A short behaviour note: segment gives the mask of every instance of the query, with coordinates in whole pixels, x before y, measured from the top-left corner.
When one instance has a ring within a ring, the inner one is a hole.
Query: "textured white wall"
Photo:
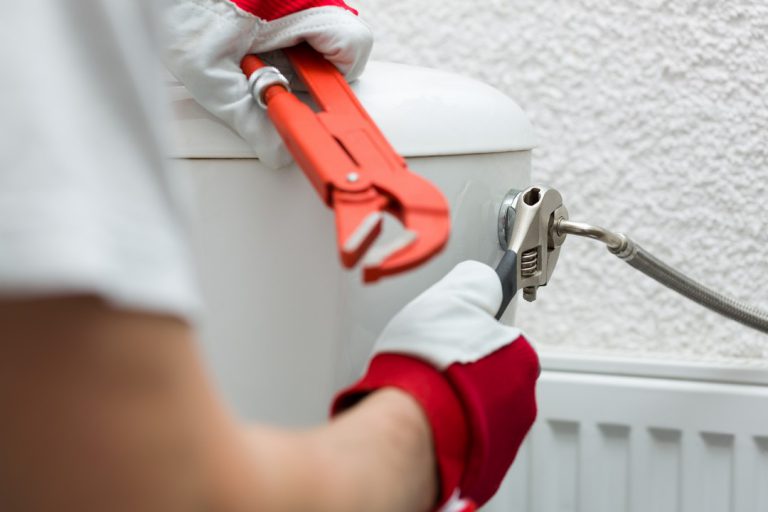
[[[560,188],[573,219],[589,221],[626,232],[658,256],[704,282],[738,298],[768,307],[768,99],[768,3],[764,0],[538,0],[412,1],[362,0],[356,3],[377,34],[375,58],[447,69],[476,76],[514,97],[530,115],[540,142],[534,158],[534,181]],[[520,309],[521,322],[542,347],[561,350],[768,365],[768,337],[739,326],[678,297],[609,255],[596,243],[574,238],[566,242],[553,282],[539,293],[539,301]]]

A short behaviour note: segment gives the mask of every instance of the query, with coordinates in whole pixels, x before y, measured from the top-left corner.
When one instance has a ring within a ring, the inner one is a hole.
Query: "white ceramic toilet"
[[[194,203],[191,232],[207,309],[201,328],[203,348],[218,385],[237,411],[246,417],[286,425],[304,425],[324,420],[333,391],[359,376],[378,332],[398,309],[463,259],[475,259],[494,265],[501,255],[497,235],[497,219],[500,202],[510,188],[522,189],[529,184],[533,132],[523,112],[511,99],[487,85],[451,73],[374,61],[353,87],[366,108],[400,154],[406,157],[412,170],[428,178],[441,189],[451,206],[452,232],[448,247],[437,257],[413,271],[363,286],[360,270],[344,271],[337,256],[334,217],[296,166],[274,171],[261,165],[241,139],[197,105],[180,85],[171,85],[175,118],[177,173],[190,186]],[[397,230],[395,221],[385,226],[385,236]],[[511,306],[504,318],[508,323],[515,315]]]

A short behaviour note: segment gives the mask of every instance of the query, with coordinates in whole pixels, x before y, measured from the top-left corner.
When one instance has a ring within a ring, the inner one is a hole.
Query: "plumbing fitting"
[[[268,108],[264,96],[268,88],[278,85],[290,91],[289,81],[276,67],[270,66],[265,66],[257,69],[251,73],[248,79],[249,90],[252,96],[260,107],[265,110]]]
[[[605,244],[610,252],[626,262],[631,266],[685,297],[726,317],[768,334],[768,313],[756,307],[738,301],[706,287],[654,257],[625,234],[613,232],[604,228],[586,223],[570,221],[561,196],[556,190],[542,187],[531,187],[523,191],[510,191],[505,198],[500,209],[498,230],[500,243],[505,252],[496,270],[501,279],[504,299],[497,318],[502,314],[518,289],[523,288],[523,297],[529,301],[535,300],[537,287],[546,285],[550,279],[559,255],[559,249],[568,234],[597,240]]]

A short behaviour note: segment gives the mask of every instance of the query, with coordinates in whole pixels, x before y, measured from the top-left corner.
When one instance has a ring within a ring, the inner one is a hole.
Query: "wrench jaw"
[[[445,212],[425,213],[412,213],[405,218],[403,223],[406,229],[404,233],[394,241],[381,247],[377,247],[370,251],[364,263],[363,276],[364,283],[373,283],[384,277],[404,272],[418,266],[427,261],[442,251],[446,245],[450,235],[450,219],[446,208]]]
[[[424,263],[442,251],[449,239],[451,227],[450,210],[446,198],[435,185],[423,177],[409,171],[403,161],[403,171],[383,177],[374,183],[379,193],[388,198],[386,210],[402,224],[404,231],[396,240],[382,246],[373,248],[364,262],[363,279],[364,283],[372,283],[384,277],[408,271]]]
[[[435,247],[428,244],[422,241],[410,242],[406,247],[395,248],[394,252],[390,252],[390,256],[379,263],[371,266],[364,267],[363,274],[363,281],[366,283],[373,283],[384,277],[401,273],[416,267],[427,261],[437,254],[444,248],[445,244]]]
[[[336,191],[333,195],[333,205],[335,212],[338,248],[342,264],[347,268],[352,268],[361,260],[381,232],[383,220],[382,211],[386,205],[386,199],[369,190],[363,193],[355,193]]]
[[[345,268],[352,268],[358,263],[369,250],[372,245],[381,232],[383,219],[381,215],[376,213],[372,213],[354,230],[350,236],[345,239],[342,238],[342,233],[344,229],[343,224],[337,217],[337,224],[339,252],[342,263]]]
[[[337,191],[333,194],[333,207],[336,212],[336,222],[339,250],[343,265],[347,268],[352,268],[362,260],[363,264],[363,282],[372,283],[384,277],[407,271],[427,261],[441,251],[446,244],[450,233],[450,218],[447,204],[441,195],[437,208],[406,208],[396,199],[371,190],[360,193]],[[373,244],[382,232],[384,212],[388,212],[401,223],[404,229],[400,235],[390,242]]]
[[[372,283],[383,277],[410,270],[439,253],[446,244],[450,231],[450,219],[447,205],[442,197],[438,195],[440,207],[434,208],[407,208],[398,199],[372,188],[359,192],[334,190],[332,205],[336,213],[336,225],[339,251],[342,263],[348,269],[363,261],[363,282]],[[400,235],[391,241],[374,245],[383,228],[384,211],[389,213],[401,223],[404,229]]]

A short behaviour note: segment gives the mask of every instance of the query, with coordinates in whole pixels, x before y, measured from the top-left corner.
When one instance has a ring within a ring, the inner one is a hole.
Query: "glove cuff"
[[[464,410],[454,390],[442,374],[427,363],[411,357],[396,354],[385,353],[374,356],[365,376],[354,385],[340,392],[334,400],[331,411],[332,417],[357,403],[368,394],[380,388],[391,387],[400,389],[411,395],[420,405],[428,419],[432,432],[437,467],[440,479],[439,484],[438,508],[450,499],[463,477],[468,456],[469,436]]]
[[[464,364],[456,363],[447,368],[444,375],[451,385],[464,408],[470,433],[469,454],[460,486],[463,497],[470,497],[481,507],[495,494],[518,450],[536,417],[535,384],[540,372],[538,358],[534,350],[525,338],[521,336],[509,344],[475,363]]]
[[[317,7],[325,7],[330,6],[343,8],[357,15],[358,11],[348,6],[343,0],[273,0],[269,1],[261,0],[230,0],[243,10],[257,17],[266,21],[272,21],[297,12]]]

